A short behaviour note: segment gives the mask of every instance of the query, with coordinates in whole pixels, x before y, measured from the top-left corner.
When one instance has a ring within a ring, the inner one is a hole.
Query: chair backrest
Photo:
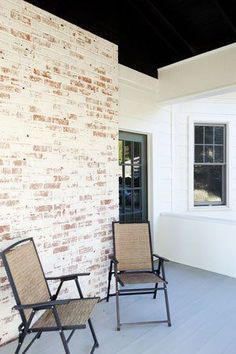
[[[48,301],[50,298],[50,293],[36,248],[33,239],[29,238],[18,242],[12,245],[2,252],[1,255],[13,292],[15,298],[16,304],[28,304]],[[31,310],[20,311],[23,323],[28,319],[31,312]]]
[[[152,249],[150,229],[150,225],[149,222],[141,223],[125,223],[113,222],[113,234],[114,250],[114,254],[119,263],[118,263],[117,267],[118,271],[130,271],[153,270]]]

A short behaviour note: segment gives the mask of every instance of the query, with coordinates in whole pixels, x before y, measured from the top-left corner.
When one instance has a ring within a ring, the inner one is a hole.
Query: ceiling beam
[[[157,27],[152,24],[147,18],[143,12],[132,0],[128,0],[128,1],[134,10],[136,11],[146,24],[152,30],[153,34],[157,37],[173,52],[179,57],[181,54],[172,43],[168,40],[167,40],[165,36],[163,36],[157,28]]]
[[[152,11],[157,17],[161,19],[161,20],[166,26],[173,34],[177,39],[178,37],[179,42],[187,49],[190,54],[196,54],[195,50],[192,47],[185,39],[176,29],[157,7],[153,4],[152,0],[146,0],[146,4],[149,6]]]
[[[235,36],[236,38],[236,27],[235,25],[231,20],[226,12],[222,6],[218,1],[219,0],[212,0],[212,1],[217,8],[221,14],[225,21],[231,29]]]

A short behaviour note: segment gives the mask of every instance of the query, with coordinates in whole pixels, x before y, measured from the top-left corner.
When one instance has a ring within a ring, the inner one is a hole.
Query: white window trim
[[[231,151],[230,147],[231,135],[231,123],[229,120],[229,115],[220,115],[210,114],[206,115],[200,114],[193,114],[190,116],[188,116],[188,211],[209,211],[231,210],[231,198],[230,194],[231,174],[230,169],[231,161]],[[226,205],[197,206],[194,205],[194,171],[193,167],[194,161],[194,125],[199,123],[200,124],[224,124],[226,127],[226,147],[225,145],[226,153]],[[236,118],[234,115],[234,119]]]

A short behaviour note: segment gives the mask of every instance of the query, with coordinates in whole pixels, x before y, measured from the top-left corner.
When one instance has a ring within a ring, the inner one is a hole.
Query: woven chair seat
[[[151,273],[145,273],[139,272],[141,273],[120,273],[118,276],[118,280],[119,280],[124,284],[128,284],[155,283],[163,282],[165,281],[156,275],[157,274]]]
[[[84,299],[72,300],[67,304],[61,305],[57,305],[56,308],[62,324],[63,329],[68,329],[72,326],[84,327],[90,316],[93,310],[99,299],[97,298],[90,299]],[[37,320],[31,328],[31,330],[35,331],[39,330],[43,328],[49,328],[52,330],[57,327],[53,313],[51,309],[45,311],[41,317]]]

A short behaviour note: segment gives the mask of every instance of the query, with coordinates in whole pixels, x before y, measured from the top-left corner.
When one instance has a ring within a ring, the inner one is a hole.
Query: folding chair
[[[128,295],[153,294],[153,298],[156,299],[157,291],[163,290],[165,299],[167,318],[167,320],[125,323],[128,324],[158,323],[168,323],[168,326],[171,326],[170,314],[167,289],[167,282],[165,276],[164,262],[169,260],[152,253],[152,247],[150,227],[150,222],[140,223],[125,223],[113,222],[112,226],[113,234],[113,239],[114,255],[109,256],[111,258],[108,279],[107,302],[109,301],[109,297],[115,295],[116,299],[117,326],[117,330],[120,330],[121,324],[120,317],[120,313],[119,296]],[[133,287],[124,289],[120,289],[119,284],[123,287],[127,285],[142,284],[147,284],[151,283],[153,287],[141,287],[137,288]],[[115,294],[110,294],[110,287],[112,275],[115,275]],[[157,269],[154,269],[153,257],[155,257],[158,261]]]
[[[0,255],[3,261],[16,303],[14,309],[18,310],[22,321],[19,327],[19,339],[15,354],[19,353],[25,338],[28,333],[36,333],[36,334],[22,353],[26,353],[36,339],[40,338],[41,334],[48,331],[58,331],[66,354],[70,354],[68,343],[77,329],[85,329],[87,321],[91,331],[94,342],[92,349],[90,353],[94,353],[95,348],[99,346],[90,317],[93,310],[99,299],[96,297],[84,298],[78,279],[79,276],[86,276],[91,273],[83,273],[73,274],[56,277],[45,277],[39,257],[32,237],[18,242],[5,249]],[[58,300],[57,298],[63,284],[63,282],[74,280],[79,294],[79,298]],[[47,281],[59,279],[60,283],[55,294],[51,294]],[[65,333],[68,329],[71,331],[66,340]],[[40,317],[36,318],[36,313],[39,313]],[[42,315],[39,311],[43,311]]]

